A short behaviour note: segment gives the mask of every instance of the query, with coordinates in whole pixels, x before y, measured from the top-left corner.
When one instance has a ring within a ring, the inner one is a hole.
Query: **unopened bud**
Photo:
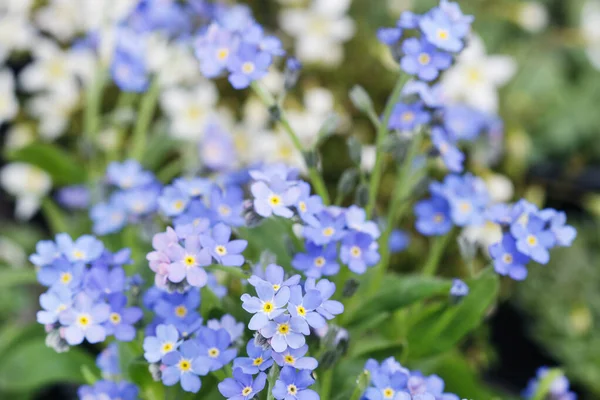
[[[353,136],[352,136],[347,140],[347,144],[350,158],[354,163],[356,165],[360,165],[361,163],[362,150],[362,146],[360,142]]]
[[[369,200],[369,189],[368,185],[364,184],[360,184],[357,189],[356,191],[355,198],[355,203],[360,207],[364,207],[368,204]]]
[[[348,298],[353,296],[356,292],[359,286],[359,282],[355,279],[349,279],[345,284],[343,288],[342,293],[343,296]]]
[[[268,111],[271,119],[276,122],[280,120],[281,118],[281,110],[279,106],[277,105],[273,105],[269,107]]]
[[[252,228],[261,224],[264,218],[257,214],[254,208],[253,201],[248,199],[243,202],[243,213],[244,219],[248,228]]]
[[[363,87],[359,85],[355,85],[350,91],[349,95],[352,102],[355,107],[359,110],[366,113],[370,112],[374,109],[372,100],[367,92]]]
[[[153,380],[159,382],[157,381],[161,381],[162,375],[161,366],[160,368],[160,363],[151,363],[148,368]]]
[[[308,168],[313,168],[317,167],[319,159],[318,156],[317,152],[313,150],[309,150],[311,151],[307,151],[303,152],[303,156],[306,164]]]
[[[302,68],[302,64],[295,58],[291,57],[286,60],[286,67],[284,73],[284,86],[286,90],[290,90],[297,84]]]
[[[338,183],[338,191],[344,196],[349,194],[353,191],[356,186],[358,182],[359,174],[356,169],[349,169],[344,171]]]

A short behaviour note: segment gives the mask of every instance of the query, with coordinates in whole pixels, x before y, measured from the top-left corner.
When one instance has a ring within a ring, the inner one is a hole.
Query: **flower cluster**
[[[339,271],[338,257],[352,271],[361,275],[370,267],[376,265],[380,258],[377,240],[381,234],[376,222],[366,220],[366,211],[356,205],[346,208],[331,206],[324,206],[321,197],[311,193],[310,185],[297,178],[297,171],[281,165],[276,165],[260,170],[251,170],[250,175],[255,180],[251,185],[251,191],[254,197],[253,203],[254,209],[259,216],[266,218],[273,216],[288,218],[296,217],[302,223],[302,235],[305,240],[305,252],[296,254],[292,262],[294,268],[304,273],[308,277],[317,278],[336,275]]]
[[[105,180],[109,187],[114,189],[107,201],[96,204],[90,209],[90,216],[94,224],[93,229],[96,234],[103,235],[120,231],[127,223],[138,223],[156,211],[158,206],[158,199],[161,189],[161,185],[152,173],[143,169],[141,165],[135,160],[128,160],[121,163],[113,162],[108,167]]]
[[[574,392],[570,391],[570,385],[568,379],[563,375],[559,375],[550,385],[547,396],[543,398],[546,400],[576,400],[577,396]],[[541,381],[545,378],[550,371],[549,367],[540,367],[538,370],[535,378],[531,379],[526,388],[523,392],[523,396],[527,399],[533,399]]]
[[[327,321],[344,311],[341,302],[330,300],[335,291],[335,284],[325,279],[317,281],[309,277],[303,285],[299,284],[301,276],[295,275],[285,280],[284,268],[272,263],[266,267],[263,277],[253,275],[248,282],[255,287],[258,298],[245,293],[241,298],[243,308],[253,315],[248,325],[249,329],[257,332],[255,338],[246,344],[248,357],[240,357],[234,361],[234,368],[239,369],[237,381],[238,386],[242,383],[241,378],[247,381],[250,375],[260,374],[256,379],[260,381],[263,372],[275,362],[282,368],[278,381],[272,390],[276,399],[293,398],[303,398],[301,392],[313,393],[308,387],[314,382],[309,373],[319,365],[316,359],[305,356],[308,351],[306,336],[310,335],[312,329],[321,332],[327,329]],[[233,386],[233,382],[229,382],[221,391],[225,395],[224,391]]]
[[[549,208],[540,210],[533,204],[523,200],[511,205],[502,204],[493,206],[488,210],[488,218],[502,227],[503,231],[502,240],[490,246],[489,251],[494,263],[495,270],[502,275],[507,275],[516,280],[524,280],[527,275],[526,265],[532,260],[541,264],[547,264],[550,258],[549,250],[555,247],[567,247],[571,245],[576,236],[577,232],[572,226],[566,225],[566,213]]]
[[[237,6],[224,10],[217,14],[215,18],[202,34],[198,36],[194,45],[197,58],[199,59],[201,72],[208,78],[214,78],[226,72],[230,83],[235,89],[243,89],[249,86],[252,82],[265,76],[275,56],[283,56],[285,52],[279,39],[272,36],[265,35],[263,28],[253,19],[249,8]]]
[[[423,376],[419,371],[411,371],[403,366],[392,357],[386,359],[380,364],[375,360],[369,358],[364,369],[370,373],[370,386],[365,392],[362,398],[364,400],[381,400],[385,399],[408,400],[457,400],[461,399],[457,395],[449,393],[444,393],[444,382],[438,375]]]
[[[125,292],[130,284],[122,266],[131,263],[129,250],[125,249],[113,254],[106,250],[101,242],[92,236],[83,236],[74,241],[68,234],[58,234],[55,241],[40,241],[36,247],[37,253],[30,257],[31,262],[39,268],[38,279],[42,285],[49,287],[48,291],[40,296],[40,303],[43,309],[37,313],[37,321],[46,326],[48,344],[59,350],[69,349],[66,345],[77,345],[86,340],[91,343],[103,342],[107,336],[112,335],[119,341],[132,341],[135,336],[135,324],[142,319],[141,308],[128,306],[128,299]]]

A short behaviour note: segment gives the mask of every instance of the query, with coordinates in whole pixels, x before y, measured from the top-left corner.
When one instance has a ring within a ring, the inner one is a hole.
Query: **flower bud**
[[[344,196],[350,194],[354,189],[358,182],[359,175],[357,170],[352,168],[353,169],[348,169],[344,171],[338,183],[338,192]]]
[[[369,199],[369,189],[368,185],[364,184],[360,184],[356,190],[355,199],[356,204],[361,207],[365,207],[368,203]]]
[[[352,136],[347,140],[347,144],[350,158],[354,163],[356,165],[360,165],[361,163],[362,150],[362,146],[360,142],[353,136]]]
[[[354,85],[348,94],[354,106],[359,110],[363,112],[368,113],[374,110],[373,103],[368,93],[363,87],[359,85]]]

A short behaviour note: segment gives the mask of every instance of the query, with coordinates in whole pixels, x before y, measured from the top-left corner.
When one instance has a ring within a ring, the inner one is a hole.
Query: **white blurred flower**
[[[361,169],[367,172],[371,171],[374,167],[376,159],[377,154],[375,145],[363,145],[361,151]]]
[[[501,241],[502,237],[502,230],[499,225],[488,221],[484,225],[478,226],[468,226],[462,230],[462,234],[471,242],[477,244],[487,255],[490,246]]]
[[[483,42],[479,37],[474,35],[470,39],[467,47],[459,56],[456,64],[445,74],[442,81],[444,92],[449,99],[464,102],[483,111],[492,113],[497,112],[499,104],[498,88],[506,84],[516,72],[517,65],[512,57],[501,55],[487,55]]]
[[[47,140],[54,140],[63,134],[69,125],[72,114],[76,109],[79,104],[80,98],[80,94],[78,89],[72,85],[64,85],[54,88],[54,90],[41,93],[35,96],[28,101],[27,108],[28,112],[39,121],[38,130],[40,137]]]
[[[24,147],[34,142],[35,140],[35,136],[34,131],[32,126],[28,124],[20,123],[21,124],[16,124],[10,127],[6,134],[5,145],[6,149],[11,150],[16,150]]]
[[[3,0],[0,4],[0,12],[26,14],[30,11],[33,4],[34,0]]]
[[[600,1],[596,0],[590,0],[583,5],[581,16],[581,28],[582,34],[586,43],[586,52],[591,63],[596,69],[600,69]]]
[[[214,108],[218,99],[217,91],[213,83],[209,81],[203,81],[194,88],[189,90],[181,88],[174,88],[166,91],[161,95],[160,102],[162,108],[168,116],[171,124],[170,132],[172,136],[179,139],[192,140],[196,141],[202,138],[206,124],[210,118],[214,115]]]
[[[302,111],[290,110],[287,113],[290,124],[298,136],[305,147],[312,147],[316,139],[321,128],[328,118],[333,113],[334,105],[334,98],[331,92],[325,88],[309,88],[304,95],[304,108]]]
[[[296,55],[300,61],[311,63],[320,63],[331,66],[339,65],[343,58],[343,49],[342,44],[354,36],[355,30],[354,22],[347,14],[351,0],[314,0],[308,9],[295,8],[282,10],[279,16],[279,22],[282,29],[296,39]]]
[[[517,17],[517,23],[524,29],[533,33],[538,33],[544,30],[548,26],[549,18],[547,9],[545,5],[536,1],[529,1],[518,4]]]
[[[29,49],[34,40],[36,34],[34,29],[30,22],[27,13],[12,10],[10,7],[7,12],[3,14],[0,11],[0,62],[2,62],[14,51],[21,51]]]
[[[119,133],[117,129],[113,127],[110,127],[100,132],[97,136],[97,142],[101,149],[106,152],[110,152],[116,150],[119,143]]]
[[[15,84],[13,74],[8,70],[0,70],[0,124],[1,124],[12,119],[17,115],[19,108],[19,104],[15,94]]]
[[[169,43],[165,40],[160,40],[158,35],[152,35],[147,47],[152,50],[147,52],[149,70],[157,73],[160,85],[164,88],[168,88],[179,85],[189,86],[196,83],[202,78],[198,72],[198,66],[197,61],[190,48],[180,43]]]
[[[82,29],[82,17],[80,5],[82,0],[50,0],[48,4],[37,10],[34,18],[38,26],[44,31],[49,33],[61,41],[66,42],[74,38]]]
[[[514,193],[514,187],[512,181],[507,177],[503,175],[499,174],[492,174],[484,178],[490,197],[491,201],[495,203],[503,203],[511,201],[513,197]]]
[[[30,219],[39,208],[43,197],[48,194],[52,186],[52,182],[50,176],[44,171],[30,164],[17,162],[4,166],[0,172],[0,183],[5,191],[16,197],[16,208],[15,213],[17,218],[25,220]]]
[[[399,17],[402,12],[413,9],[413,0],[387,0],[387,6],[390,12],[392,13],[394,17]]]
[[[0,259],[4,261],[8,265],[12,268],[24,268],[27,264],[27,254],[22,246],[10,238],[5,236],[0,236]]]
[[[282,162],[291,167],[295,167],[302,171],[306,170],[302,154],[297,150],[288,135],[283,132],[276,132],[265,130],[261,132],[252,134],[249,140],[251,147],[246,149],[251,155],[250,163],[255,162],[273,163]],[[241,153],[238,148],[238,154]]]

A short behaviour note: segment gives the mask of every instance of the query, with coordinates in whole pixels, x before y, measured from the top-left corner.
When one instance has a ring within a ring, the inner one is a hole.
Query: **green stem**
[[[432,247],[429,252],[429,254],[426,262],[422,269],[422,274],[425,276],[434,276],[436,273],[442,256],[446,248],[450,241],[450,238],[453,237],[451,230],[446,235],[434,238]]]
[[[156,110],[160,90],[159,80],[155,78],[142,98],[136,125],[133,132],[131,147],[131,156],[141,162],[144,154],[147,141],[148,131]]]
[[[551,369],[540,382],[534,395],[531,400],[542,400],[546,399],[550,391],[551,387],[555,380],[562,376],[563,372],[559,369]]]
[[[405,74],[400,75],[392,92],[386,104],[383,115],[382,121],[377,125],[378,127],[376,137],[376,159],[370,181],[369,192],[369,200],[366,208],[367,218],[370,219],[373,213],[376,202],[377,194],[382,177],[383,171],[383,157],[382,146],[386,137],[389,132],[388,124],[391,117],[394,106],[396,105],[401,95],[404,86],[410,77],[410,76]]]
[[[105,83],[105,70],[98,64],[92,81],[87,88],[85,96],[85,100],[86,104],[84,110],[84,133],[90,143],[93,143],[100,128],[100,113],[102,93]]]
[[[423,135],[423,132],[418,132],[412,139],[405,159],[398,169],[397,178],[388,213],[386,229],[384,231],[380,239],[380,249],[381,259],[374,272],[375,275],[371,281],[368,292],[370,296],[379,288],[384,278],[386,272],[389,266],[390,255],[389,246],[389,238],[394,227],[399,219],[405,214],[408,209],[409,204],[407,198],[413,188],[414,180],[410,180],[414,159],[419,151]]]
[[[322,379],[320,386],[320,399],[323,400],[329,400],[332,387],[333,373],[333,368],[329,368],[323,372]]]
[[[276,382],[279,375],[279,367],[275,364],[274,363],[270,370],[268,376],[268,383],[267,400],[275,400],[273,393],[273,390]]]
[[[292,142],[295,148],[303,155],[305,150],[299,138],[290,124],[286,114],[282,108],[278,104],[272,94],[270,93],[256,81],[255,81],[250,85],[260,99],[268,108],[277,107],[279,113],[278,124],[285,130]],[[330,198],[325,184],[321,175],[316,167],[307,165],[308,173],[312,184],[316,192],[323,200],[326,205],[330,204]]]

